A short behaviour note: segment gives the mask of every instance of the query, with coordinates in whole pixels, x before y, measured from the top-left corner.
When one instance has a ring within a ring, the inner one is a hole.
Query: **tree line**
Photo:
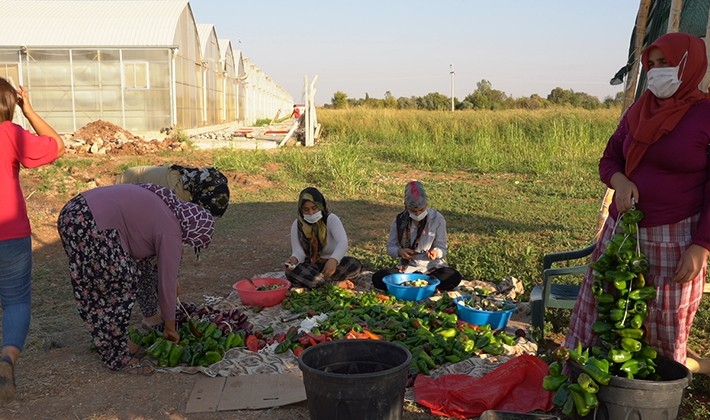
[[[591,110],[621,106],[623,99],[623,92],[619,92],[613,98],[608,96],[603,101],[596,97],[583,92],[575,92],[571,89],[555,88],[544,98],[537,94],[526,97],[515,98],[499,90],[493,88],[490,82],[484,79],[477,83],[476,91],[469,94],[462,100],[454,97],[454,110],[465,110],[543,109],[552,106],[572,106]],[[358,107],[396,109],[451,110],[451,97],[435,92],[419,97],[414,96],[395,98],[390,91],[386,92],[383,99],[372,98],[366,93],[364,98],[357,99],[349,98],[345,92],[336,91],[331,99],[331,103],[325,105],[326,108],[339,109]]]

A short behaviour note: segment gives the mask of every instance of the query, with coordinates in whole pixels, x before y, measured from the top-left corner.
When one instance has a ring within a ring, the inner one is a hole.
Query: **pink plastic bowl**
[[[291,285],[288,280],[280,278],[252,278],[253,285],[246,279],[236,282],[233,286],[237,292],[242,302],[246,306],[255,306],[268,307],[277,305],[281,303],[285,297]],[[277,289],[260,291],[255,288],[264,285],[270,285],[277,284],[283,286]]]

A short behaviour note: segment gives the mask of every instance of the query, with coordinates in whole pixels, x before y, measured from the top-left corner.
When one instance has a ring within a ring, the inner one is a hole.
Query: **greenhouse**
[[[210,24],[196,24],[188,0],[105,1],[63,0],[49,1],[33,0],[0,0],[5,20],[0,36],[0,76],[28,88],[34,108],[61,133],[70,133],[92,121],[106,120],[134,132],[152,132],[167,128],[190,129],[223,124],[251,124],[260,119],[289,114],[294,102],[292,96],[231,47],[231,41],[219,38],[217,28]]]

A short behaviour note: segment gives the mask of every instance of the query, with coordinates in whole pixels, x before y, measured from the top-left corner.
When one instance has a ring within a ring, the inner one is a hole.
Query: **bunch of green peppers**
[[[130,340],[142,347],[147,347],[146,351],[147,355],[155,359],[159,367],[175,367],[179,365],[196,366],[208,366],[221,360],[227,350],[236,347],[245,347],[244,334],[243,330],[225,334],[214,323],[203,321],[191,325],[185,322],[178,330],[181,339],[178,344],[165,339],[154,329],[144,334],[134,328],[129,329]]]
[[[553,403],[562,409],[563,415],[570,416],[575,412],[580,416],[585,416],[598,405],[596,394],[600,386],[607,385],[612,375],[630,378],[657,379],[655,360],[658,352],[645,343],[643,325],[647,315],[648,301],[656,297],[656,287],[645,285],[645,280],[649,267],[648,261],[641,251],[637,241],[638,224],[643,217],[643,213],[635,208],[621,215],[617,231],[608,243],[604,253],[591,265],[594,277],[592,288],[597,304],[598,318],[591,328],[600,339],[600,344],[583,350],[580,343],[577,349],[559,348],[555,354],[556,361],[550,364],[550,371],[543,381],[544,389],[555,392]],[[562,364],[572,362],[569,375],[562,372]]]

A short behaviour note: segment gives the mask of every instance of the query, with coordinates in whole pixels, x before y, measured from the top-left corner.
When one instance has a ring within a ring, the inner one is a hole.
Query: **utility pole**
[[[454,78],[455,74],[453,64],[450,64],[450,68],[451,86],[451,110],[453,113],[454,109]]]

